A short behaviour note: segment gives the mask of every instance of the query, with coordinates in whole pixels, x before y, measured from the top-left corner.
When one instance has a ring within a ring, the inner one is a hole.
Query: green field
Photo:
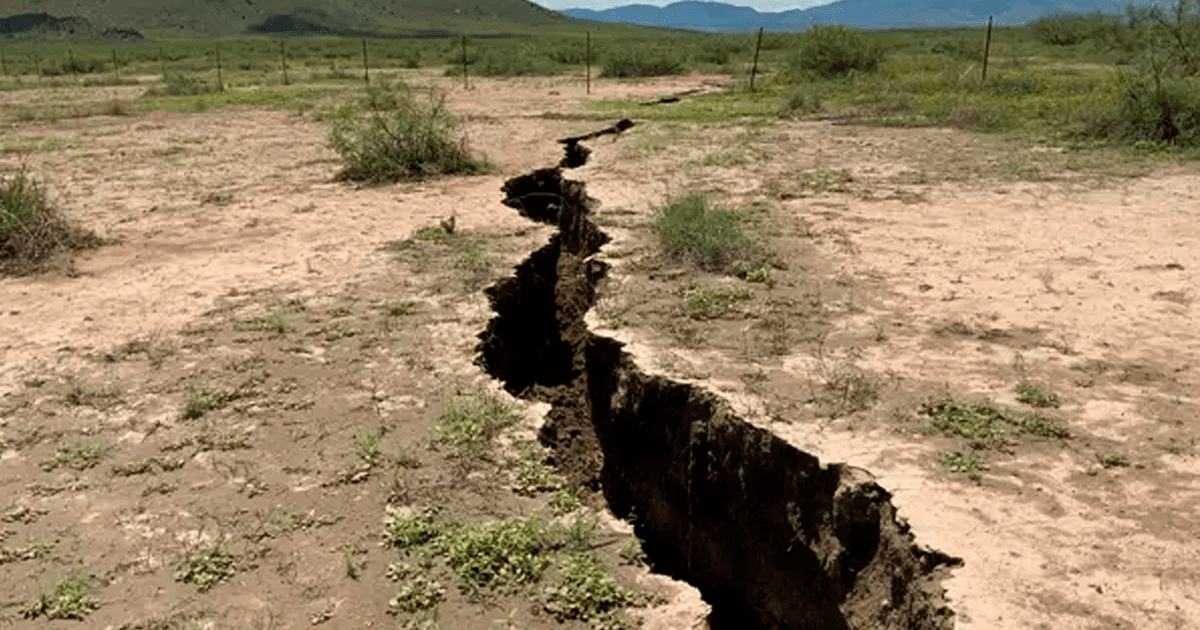
[[[592,76],[629,77],[689,72],[729,74],[731,87],[723,94],[688,99],[671,107],[647,108],[622,100],[599,101],[594,107],[617,114],[647,118],[717,121],[739,116],[832,117],[863,123],[899,126],[947,126],[989,133],[1011,133],[1079,147],[1100,143],[1130,144],[1145,152],[1190,153],[1200,141],[1200,83],[1195,76],[1200,58],[1200,9],[1158,21],[1137,17],[1057,16],[1025,27],[994,30],[984,78],[984,29],[904,30],[856,33],[833,26],[798,34],[767,34],[761,42],[756,89],[752,93],[748,81],[757,43],[756,35],[706,35],[617,26],[575,28],[568,25],[525,26],[519,35],[364,39],[340,37],[277,38],[262,36],[215,38],[161,38],[152,42],[117,44],[8,40],[3,47],[2,90],[54,85],[97,85],[133,82],[155,84],[164,78],[205,83],[205,90],[233,92],[220,97],[193,95],[191,89],[153,89],[135,108],[173,107],[179,96],[209,103],[293,101],[315,93],[364,82],[364,63],[369,71],[436,67],[451,75],[488,76],[583,76],[590,57]],[[309,89],[271,96],[260,88],[290,88],[296,83]],[[247,87],[259,90],[254,95],[236,93]]]

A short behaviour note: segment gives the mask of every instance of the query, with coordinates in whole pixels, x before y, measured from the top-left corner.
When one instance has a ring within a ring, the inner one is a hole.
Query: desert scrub
[[[609,574],[607,569],[599,558],[590,554],[568,554],[557,566],[557,579],[543,591],[543,607],[560,622],[575,619],[587,622],[592,628],[616,629],[629,627],[620,611],[622,607],[640,605],[641,599],[636,594],[616,583]]]
[[[750,290],[743,287],[730,288],[699,289],[687,294],[687,313],[690,318],[696,320],[708,320],[720,318],[730,313],[737,302],[748,300],[753,296]]]
[[[746,261],[754,255],[754,246],[743,231],[741,218],[733,211],[713,206],[703,194],[689,193],[670,201],[656,212],[653,229],[669,256],[693,263],[706,270],[716,272],[735,272],[738,267],[751,267]]]
[[[965,438],[976,449],[1003,449],[1010,445],[1013,437],[1023,435],[1064,439],[1070,437],[1069,431],[1061,422],[1035,414],[1017,411],[988,403],[947,396],[925,403],[920,407],[920,414],[929,418],[928,429],[948,435]]]
[[[336,179],[376,184],[451,174],[473,174],[486,170],[487,162],[471,157],[464,136],[460,133],[458,120],[446,107],[444,95],[432,89],[426,97],[422,97],[406,84],[400,82],[393,85],[385,83],[367,89],[365,96],[337,108],[332,115],[330,145],[342,158],[344,165]]]
[[[209,82],[196,77],[179,73],[168,73],[164,77],[162,86],[149,88],[144,95],[149,97],[172,96],[189,96],[213,93],[222,91],[223,87],[213,82]]]
[[[51,202],[45,185],[22,169],[10,174],[0,174],[0,275],[36,272],[56,254],[64,251],[79,250],[97,247],[102,242],[94,233],[75,226],[66,220],[59,209]]]
[[[640,77],[648,77],[681,74],[684,69],[683,64],[664,51],[653,51],[637,48],[631,48],[613,52],[605,56],[602,67],[602,76],[619,78]]]
[[[885,58],[885,52],[880,45],[857,32],[840,25],[836,26],[815,26],[806,34],[799,52],[791,61],[791,70],[797,74],[810,73],[822,78],[828,78],[846,75],[853,71],[865,73],[874,71]]]
[[[475,523],[456,528],[437,540],[437,545],[451,568],[459,577],[467,590],[478,592],[485,589],[506,588],[515,589],[537,582],[551,561],[552,540],[542,519],[536,515],[527,518]]]
[[[178,582],[194,584],[201,592],[207,591],[217,584],[226,580],[235,573],[235,558],[224,550],[219,543],[214,542],[195,549],[184,558],[176,568],[174,576]]]

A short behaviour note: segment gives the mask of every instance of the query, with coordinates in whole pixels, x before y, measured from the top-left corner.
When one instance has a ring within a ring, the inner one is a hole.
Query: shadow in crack
[[[590,259],[608,239],[587,217],[595,204],[581,182],[563,179],[562,168],[580,166],[589,154],[579,141],[629,128],[625,121],[605,131],[563,141],[568,153],[561,164],[512,179],[504,185],[505,204],[533,220],[558,226],[557,234],[518,267],[514,276],[485,289],[496,315],[480,336],[478,363],[513,394],[553,404],[540,438],[554,450],[555,464],[573,481],[602,491],[615,515],[630,516],[655,570],[694,584],[713,607],[712,628],[781,628],[942,630],[954,627],[954,613],[944,604],[941,578],[961,561],[916,545],[907,525],[897,519],[890,495],[867,471],[839,464],[822,466],[817,458],[740,419],[722,399],[704,389],[644,374],[617,341],[590,333],[583,318],[594,302],[596,284],[609,270],[604,263]]]

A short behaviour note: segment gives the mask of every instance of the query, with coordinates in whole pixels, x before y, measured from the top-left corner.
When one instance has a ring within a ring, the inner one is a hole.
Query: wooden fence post
[[[224,87],[223,83],[220,50],[219,44],[216,47],[216,62],[218,85],[218,91],[224,91]]]
[[[586,31],[586,50],[585,54],[586,62],[586,93],[590,95],[590,70],[591,60],[590,37],[590,31]]]
[[[989,20],[987,32],[985,40],[985,46],[982,67],[981,82],[986,82],[988,60],[990,49],[990,42],[991,38],[993,17],[989,15]]]
[[[166,77],[166,72],[165,59],[162,45],[159,48],[159,58],[162,77],[164,81]]]
[[[367,51],[367,45],[365,39],[363,39],[362,42],[363,68],[364,66],[364,79],[365,83],[369,86],[370,82],[369,77],[369,71]]]
[[[285,45],[285,41],[281,39],[280,42],[280,47],[281,67],[284,85],[288,85],[290,84],[287,72],[286,58]]]
[[[73,53],[73,49],[69,47],[68,50],[69,58],[69,62],[71,70],[73,76],[77,77],[77,74],[75,60]]]
[[[119,72],[117,55],[115,49],[112,50],[112,55],[114,71],[114,81],[119,83]]]
[[[754,58],[752,69],[750,76],[750,86],[749,84],[750,91],[754,91],[754,83],[757,72],[757,68],[763,35],[764,28],[760,26],[760,30],[758,35]]]
[[[465,34],[461,36],[462,56],[463,69],[464,89],[469,89],[468,70],[466,40]]]
[[[5,53],[3,48],[0,48],[0,72],[2,72],[3,76],[8,76],[7,67]]]

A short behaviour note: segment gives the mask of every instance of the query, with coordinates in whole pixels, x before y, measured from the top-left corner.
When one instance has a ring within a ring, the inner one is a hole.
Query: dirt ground
[[[589,165],[572,172],[602,204],[599,219],[614,239],[601,254],[615,266],[593,318],[593,329],[626,342],[646,369],[713,388],[751,419],[818,456],[871,469],[922,542],[965,561],[945,585],[960,628],[1183,629],[1200,616],[1200,467],[1197,388],[1200,341],[1191,322],[1200,262],[1200,166],[1160,164],[1144,169],[952,130],[884,128],[782,120],[701,126],[643,121],[617,141],[598,141]],[[312,116],[250,109],[19,121],[5,114],[46,95],[0,92],[5,166],[25,165],[48,179],[62,206],[86,226],[120,242],[78,257],[73,273],[0,279],[0,618],[14,627],[76,627],[77,622],[22,619],[20,609],[71,570],[84,572],[100,585],[88,627],[162,627],[191,621],[215,628],[368,627],[395,624],[385,613],[396,586],[385,577],[392,553],[378,544],[388,503],[442,501],[465,513],[506,516],[528,512],[535,503],[507,492],[503,466],[457,483],[427,439],[428,429],[446,393],[493,386],[472,363],[475,338],[490,316],[478,286],[505,273],[545,239],[545,232],[499,204],[504,179],[558,161],[556,138],[593,130],[582,85],[565,79],[475,81],[470,91],[446,82],[452,108],[464,115],[470,143],[497,167],[489,175],[365,189],[330,182],[338,163]],[[718,318],[694,321],[683,307],[690,290],[738,285],[661,260],[648,230],[653,211],[669,194],[704,189],[729,206],[751,208],[777,260],[772,278]],[[1070,427],[1069,439],[1025,441],[989,457],[979,483],[948,472],[937,456],[955,443],[920,430],[919,403],[947,391],[1016,406],[1015,385],[1035,381],[1063,400],[1053,413]],[[466,281],[440,266],[400,262],[386,246],[448,216],[488,243],[489,267]],[[205,592],[175,579],[178,560],[212,537],[225,537],[238,562],[233,577]],[[832,419],[816,412],[824,383],[847,370],[878,383],[879,399],[867,408]],[[512,600],[484,606],[454,599],[443,606],[442,628],[485,628],[517,608],[516,627],[548,627],[549,621]],[[652,586],[667,602],[648,615],[648,628],[694,628],[706,613],[693,590],[660,579]],[[719,85],[722,77],[693,76],[633,83],[598,83],[591,98],[664,95]],[[354,441],[363,431],[380,436],[384,451],[407,450],[425,465],[395,475],[363,466]],[[224,407],[186,420],[180,410],[200,391],[225,393]],[[58,453],[99,452],[91,468]],[[531,435],[539,407],[527,408]],[[398,315],[395,300],[416,304]]]

